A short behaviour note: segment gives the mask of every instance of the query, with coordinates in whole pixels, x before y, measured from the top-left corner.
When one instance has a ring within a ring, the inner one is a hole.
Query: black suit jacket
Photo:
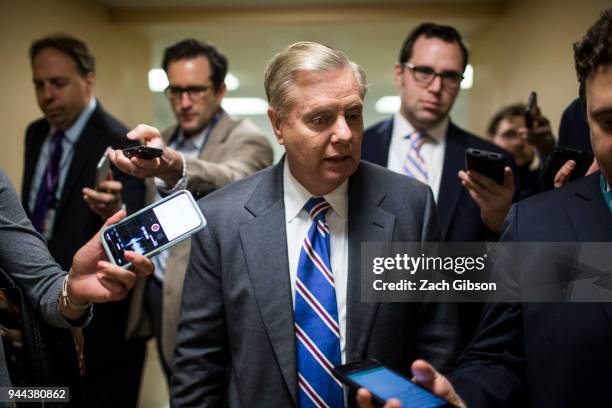
[[[592,147],[590,141],[590,129],[585,114],[585,110],[579,98],[577,98],[565,109],[562,115],[560,123],[559,132],[558,145],[577,149],[588,152],[592,152]]]
[[[465,148],[472,148],[482,149],[503,154],[507,159],[509,164],[514,168],[514,163],[506,151],[484,140],[461,129],[451,122],[447,130],[444,162],[437,205],[441,230],[444,242],[481,242],[493,234],[482,222],[480,216],[480,208],[471,198],[467,190],[463,188],[457,175],[459,170],[465,169]],[[368,128],[364,133],[364,138],[362,148],[362,159],[381,165],[386,167],[393,129],[393,117]]]
[[[612,401],[612,388],[609,383],[612,376],[612,303],[524,303],[520,304],[490,303],[485,309],[482,321],[475,339],[461,359],[457,370],[452,374],[451,379],[459,393],[470,407],[551,407],[606,406]],[[502,240],[512,242],[612,242],[612,216],[603,198],[599,185],[600,174],[596,173],[569,184],[563,188],[538,195],[515,204],[507,219]],[[519,273],[538,273],[521,267]]]
[[[129,129],[104,111],[99,102],[85,126],[74,148],[74,155],[69,168],[58,206],[52,236],[48,243],[50,252],[65,271],[70,269],[73,257],[77,250],[99,231],[103,224],[102,218],[92,211],[82,197],[81,188],[94,186],[97,163],[108,146],[118,149],[136,144],[125,137]],[[95,315],[90,324],[84,329],[85,343],[85,359],[87,367],[86,383],[90,380],[95,383],[95,376],[103,376],[117,369],[112,366],[118,362],[126,364],[141,351],[124,342],[129,302],[129,297],[120,301],[95,306]],[[49,133],[50,125],[44,118],[29,125],[26,132],[25,161],[22,190],[22,199],[24,207],[29,212],[28,202],[31,184],[41,149],[45,139]],[[113,174],[114,179],[123,182],[122,198],[129,212],[140,209],[144,202],[145,185],[143,181],[114,169]],[[96,406],[95,400],[102,400],[107,396],[114,395],[106,389],[93,385],[101,392],[95,397],[90,396],[92,391],[85,390],[89,405]],[[134,406],[138,385],[135,385],[136,391],[132,397],[126,395],[123,401]],[[140,381],[138,378],[121,380],[123,384]],[[121,372],[108,378],[121,378]],[[59,340],[58,344],[63,347],[64,340]],[[66,349],[71,351],[69,343]]]

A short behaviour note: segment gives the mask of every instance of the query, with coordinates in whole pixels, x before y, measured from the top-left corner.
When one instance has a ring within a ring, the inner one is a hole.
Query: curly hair
[[[587,79],[599,66],[612,63],[612,9],[608,9],[602,13],[598,20],[587,32],[580,42],[573,44],[576,71],[579,83],[579,94],[584,107],[586,106],[585,99],[585,83]]]

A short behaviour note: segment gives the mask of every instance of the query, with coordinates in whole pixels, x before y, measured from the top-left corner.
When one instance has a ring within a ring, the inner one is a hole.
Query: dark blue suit
[[[590,129],[586,119],[584,108],[579,98],[576,98],[564,111],[560,123],[558,145],[577,149],[588,152],[592,152],[592,149],[590,141]]]
[[[513,163],[507,152],[499,147],[461,129],[451,122],[447,131],[445,155],[437,206],[443,240],[449,242],[480,242],[493,235],[482,222],[480,216],[480,207],[472,200],[467,191],[461,184],[457,174],[459,170],[465,169],[465,148],[472,148],[482,149],[503,154],[507,158],[509,163]],[[388,156],[393,128],[393,120],[392,118],[371,126],[365,131],[362,149],[362,159],[387,167]]]
[[[607,406],[612,400],[610,381],[612,377],[612,303],[525,303],[521,304],[491,303],[485,307],[482,322],[474,341],[460,360],[458,369],[450,376],[456,389],[470,407],[524,406],[539,407]],[[612,242],[612,216],[604,200],[599,186],[600,174],[596,173],[569,184],[561,189],[548,191],[515,204],[506,221],[502,242]],[[521,274],[538,272],[522,267],[518,268]]]
[[[443,169],[437,203],[438,214],[443,240],[447,242],[481,242],[487,240],[497,240],[497,236],[482,223],[480,215],[480,208],[461,184],[457,174],[459,170],[465,169],[465,148],[472,148],[482,149],[503,154],[514,169],[514,163],[506,151],[484,140],[461,129],[451,122],[447,131]],[[365,131],[362,149],[362,158],[386,167],[393,129],[393,117],[372,126]],[[459,308],[463,345],[468,344],[480,321],[482,303],[461,303]]]

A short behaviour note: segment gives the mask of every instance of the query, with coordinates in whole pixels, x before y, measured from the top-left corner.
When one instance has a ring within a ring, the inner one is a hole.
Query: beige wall
[[[475,72],[475,86],[470,92],[470,127],[474,131],[484,136],[487,123],[496,110],[506,105],[517,102],[525,102],[531,89],[537,91],[540,108],[551,121],[556,136],[560,118],[564,108],[579,94],[574,67],[572,44],[580,39],[599,16],[600,12],[611,6],[609,0],[516,0],[508,3],[499,19],[488,24],[472,36],[471,47]]]
[[[3,130],[0,136],[0,166],[20,189],[23,161],[24,132],[28,123],[42,116],[35,101],[31,79],[31,72],[27,53],[31,41],[44,35],[61,31],[77,36],[86,42],[96,58],[97,74],[97,84],[94,92],[105,108],[129,126],[151,120],[151,102],[147,84],[147,76],[150,58],[149,41],[134,31],[113,24],[106,10],[93,2],[85,1],[54,0],[50,1],[0,1],[0,13],[2,20],[0,27],[0,53],[2,60],[0,67],[0,87],[4,96],[0,100],[0,118]]]

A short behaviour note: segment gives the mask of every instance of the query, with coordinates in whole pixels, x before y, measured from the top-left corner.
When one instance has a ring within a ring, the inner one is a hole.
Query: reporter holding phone
[[[107,261],[97,233],[75,255],[69,273],[62,271],[49,252],[42,236],[35,231],[20,204],[19,199],[7,176],[0,170],[0,269],[9,275],[25,293],[39,315],[50,325],[60,328],[68,328],[81,327],[89,323],[92,315],[91,303],[103,303],[123,299],[134,285],[138,277],[151,274],[154,266],[149,259],[135,253],[127,255],[134,266],[133,270],[125,270]],[[0,349],[0,385],[10,385],[10,380],[4,358],[4,351]],[[120,212],[111,217],[105,225],[117,222],[124,217],[126,213]]]

